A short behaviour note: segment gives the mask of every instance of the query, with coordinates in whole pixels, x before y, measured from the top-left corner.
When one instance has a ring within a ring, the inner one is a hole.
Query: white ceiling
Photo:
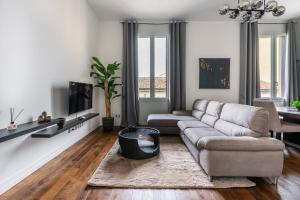
[[[100,19],[105,20],[121,20],[134,18],[140,20],[148,20],[163,21],[173,19],[198,20],[227,20],[228,16],[219,16],[217,12],[218,8],[227,2],[232,7],[236,7],[237,3],[237,0],[87,0],[95,11]],[[300,0],[278,0],[278,2],[286,7],[286,13],[280,17],[273,17],[271,13],[268,13],[262,18],[268,20],[285,20],[300,17]]]

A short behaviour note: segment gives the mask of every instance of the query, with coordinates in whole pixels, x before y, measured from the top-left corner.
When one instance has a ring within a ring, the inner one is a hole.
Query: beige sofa
[[[196,100],[193,106],[193,110],[190,112],[177,111],[172,114],[152,114],[148,116],[148,125],[161,130],[162,134],[174,133],[179,133],[183,141],[193,156],[212,180],[212,177],[227,176],[267,177],[272,178],[273,183],[277,183],[277,178],[282,174],[284,156],[283,155],[284,144],[280,141],[268,137],[268,112],[262,108],[238,104],[224,103],[206,100]]]

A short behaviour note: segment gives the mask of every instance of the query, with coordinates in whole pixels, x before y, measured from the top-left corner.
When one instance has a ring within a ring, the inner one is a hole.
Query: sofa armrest
[[[258,138],[256,138],[248,136],[239,136],[241,137],[233,136],[208,136],[200,139],[197,144],[198,148],[201,148],[209,150],[221,151],[225,150],[226,151],[282,151],[285,147],[284,143],[280,141],[273,138],[264,137]]]
[[[175,110],[171,113],[174,115],[181,116],[191,116],[192,115],[192,111],[190,110]]]

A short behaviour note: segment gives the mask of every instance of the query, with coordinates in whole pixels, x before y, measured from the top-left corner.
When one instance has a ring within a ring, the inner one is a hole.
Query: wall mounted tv
[[[86,110],[92,108],[93,90],[93,85],[84,83],[74,82],[70,81],[69,84],[69,114],[71,114]]]

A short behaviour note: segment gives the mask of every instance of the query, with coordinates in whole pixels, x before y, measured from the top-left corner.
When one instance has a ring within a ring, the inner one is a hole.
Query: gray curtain
[[[253,105],[253,98],[260,98],[260,80],[259,76],[258,43],[258,22],[247,22],[241,24],[240,29],[240,86],[239,103],[249,105]]]
[[[186,44],[186,22],[172,22],[169,27],[170,31],[170,55],[169,78],[169,111],[177,110],[181,110],[185,109],[186,105],[185,76]]]
[[[288,94],[287,99],[288,103],[295,100],[299,100],[300,98],[300,87],[299,85],[300,81],[298,81],[299,75],[299,70],[297,70],[297,65],[296,58],[297,60],[296,47],[296,38],[295,23],[290,21],[287,25],[288,43],[288,59],[287,57],[288,65],[288,86],[289,84],[288,90]]]
[[[136,22],[132,22],[128,21],[129,22],[123,22],[123,60],[122,77],[123,81],[122,94],[122,120],[121,124],[123,127],[130,126],[138,125],[139,115],[138,88],[138,66],[137,49],[137,45],[138,25]]]

